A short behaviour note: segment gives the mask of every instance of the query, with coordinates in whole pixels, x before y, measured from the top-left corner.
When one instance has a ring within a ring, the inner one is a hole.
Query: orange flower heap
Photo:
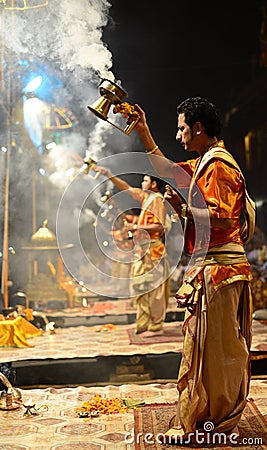
[[[119,398],[103,398],[97,394],[89,401],[84,402],[81,407],[76,409],[76,413],[88,413],[92,415],[96,413],[109,415],[112,414],[124,413],[129,411],[130,409],[125,406],[123,399]]]
[[[116,330],[116,326],[112,324],[106,324],[96,328],[96,331],[99,332],[108,332]]]
[[[134,110],[134,106],[133,106],[126,102],[122,102],[115,105],[113,111],[115,113],[119,113],[123,114],[124,117],[129,117],[134,120],[138,119],[139,117],[139,116],[138,112]]]

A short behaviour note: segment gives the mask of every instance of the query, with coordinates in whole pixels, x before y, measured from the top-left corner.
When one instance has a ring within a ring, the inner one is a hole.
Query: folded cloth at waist
[[[250,266],[245,253],[243,246],[239,244],[231,243],[210,248],[208,252],[191,260],[189,265],[184,275],[183,282],[175,295],[179,306],[186,307],[193,313],[195,306],[198,302],[199,292],[202,286],[202,280],[205,267],[212,265],[215,271],[219,267],[219,273],[223,272],[224,275],[220,281],[214,279],[214,289],[217,290],[220,285],[227,284],[233,281],[244,280],[250,280],[249,269]],[[238,273],[236,273],[235,264],[239,266]],[[242,267],[241,272],[240,271],[240,266]]]
[[[193,265],[197,265],[197,266],[201,265],[214,264],[222,264],[224,265],[241,263],[248,262],[243,245],[237,243],[232,242],[218,246],[210,247],[206,253],[195,252],[193,260]]]

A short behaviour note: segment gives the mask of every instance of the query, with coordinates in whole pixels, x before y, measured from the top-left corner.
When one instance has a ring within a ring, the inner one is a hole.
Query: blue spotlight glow
[[[35,60],[20,60],[16,63],[20,66],[21,77],[23,82],[23,86],[22,92],[25,94],[33,93],[39,98],[48,102],[54,102],[54,91],[62,86],[62,82],[48,66],[39,61]],[[39,85],[35,84],[39,82]]]
[[[39,75],[37,76],[28,82],[28,84],[24,87],[23,92],[28,93],[33,92],[41,86],[42,80],[43,79],[41,75]]]

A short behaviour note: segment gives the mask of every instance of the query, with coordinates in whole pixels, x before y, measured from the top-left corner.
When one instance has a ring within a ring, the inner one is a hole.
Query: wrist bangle
[[[188,217],[188,205],[184,203],[181,206],[181,217],[184,218],[184,219]]]
[[[147,155],[148,154],[152,154],[159,148],[157,144],[153,149],[150,150],[146,150]]]
[[[133,229],[135,232],[137,229],[137,224],[134,224]]]

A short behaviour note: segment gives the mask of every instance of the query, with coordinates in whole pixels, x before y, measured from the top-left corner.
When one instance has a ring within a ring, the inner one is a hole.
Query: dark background
[[[110,18],[107,26],[103,31],[103,38],[113,55],[113,65],[112,70],[117,79],[121,80],[122,85],[129,94],[129,102],[139,104],[146,112],[156,141],[172,159],[180,160],[187,157],[175,141],[176,127],[176,105],[185,98],[191,96],[203,96],[216,104],[221,111],[223,118],[234,105],[237,97],[244,87],[255,78],[259,64],[260,45],[259,36],[262,18],[262,7],[264,2],[258,0],[246,3],[241,1],[205,2],[162,2],[146,1],[128,2],[120,0],[114,0],[109,12]]]

